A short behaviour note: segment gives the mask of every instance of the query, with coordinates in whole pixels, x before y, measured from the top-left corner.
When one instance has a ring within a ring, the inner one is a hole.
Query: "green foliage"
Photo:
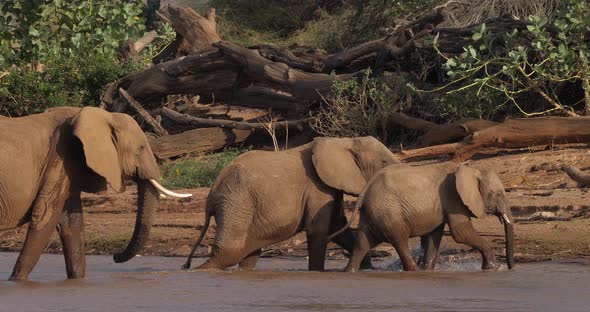
[[[403,78],[395,73],[386,73],[382,78],[370,78],[371,70],[366,70],[358,80],[353,79],[333,82],[333,94],[323,99],[323,104],[320,110],[312,115],[311,127],[318,133],[327,136],[342,136],[346,137],[371,135],[387,143],[392,136],[393,128],[388,126],[391,113],[404,108],[411,100],[411,96]]]
[[[119,45],[120,41],[139,36],[145,28],[143,21],[139,16],[142,12],[141,1],[126,3],[114,0],[99,1],[77,0],[72,1],[56,0],[29,0],[27,1],[6,1],[0,4],[0,46],[3,52],[0,58],[0,65],[3,61],[8,63],[27,62],[41,60],[52,54],[67,54],[73,56],[78,56],[77,50],[91,47],[105,55],[115,56]]]
[[[251,149],[244,149],[228,148],[222,152],[205,156],[183,160],[175,161],[170,161],[163,164],[160,169],[163,174],[163,186],[173,189],[178,188],[210,187],[223,167],[239,155]]]
[[[175,35],[170,26],[164,25],[159,29],[160,33],[157,40],[141,52],[139,64],[121,64],[118,59],[118,49],[121,41],[129,39],[135,40],[140,37],[145,29],[142,8],[142,1],[114,1],[75,0],[71,1],[29,0],[25,1],[0,1],[0,114],[19,116],[40,112],[49,107],[65,105],[73,106],[90,105],[98,105],[102,91],[107,84],[150,61],[162,48],[173,40]],[[44,65],[42,70],[34,70],[35,66],[40,64]]]
[[[589,58],[590,48],[586,40],[586,31],[590,26],[590,5],[586,1],[568,0],[562,8],[555,13],[555,18],[550,21],[545,17],[531,16],[526,30],[517,30],[498,36],[492,35],[483,23],[472,35],[473,44],[464,48],[465,52],[454,57],[446,58],[445,68],[451,83],[443,87],[451,89],[447,95],[472,89],[477,97],[482,98],[491,92],[501,97],[497,98],[498,103],[510,103],[524,116],[540,115],[556,111],[570,115],[574,112],[570,104],[564,102],[557,89],[566,84],[581,81],[586,94],[590,94],[590,79],[587,74],[590,68]],[[540,103],[532,107],[532,113],[522,106],[523,101],[530,101],[531,96],[536,97]],[[433,41],[436,48],[438,37]]]
[[[20,65],[11,68],[10,72],[0,79],[0,114],[11,116],[21,116],[41,112],[50,107],[61,106],[77,106],[99,104],[102,90],[108,83],[114,81],[135,67],[130,64],[121,65],[115,60],[97,51],[87,49],[83,53],[84,57],[71,57],[64,55],[51,55],[46,59],[43,72],[38,72],[25,65]]]

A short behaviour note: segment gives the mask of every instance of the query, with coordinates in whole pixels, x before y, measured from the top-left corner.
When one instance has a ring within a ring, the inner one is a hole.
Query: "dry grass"
[[[517,19],[527,19],[530,15],[539,16],[550,16],[564,0],[470,0],[454,1],[453,6],[448,6],[449,10],[448,13],[449,15],[447,20],[443,25],[449,27],[463,27],[481,23],[488,19],[507,16]],[[442,4],[448,1],[441,1]]]

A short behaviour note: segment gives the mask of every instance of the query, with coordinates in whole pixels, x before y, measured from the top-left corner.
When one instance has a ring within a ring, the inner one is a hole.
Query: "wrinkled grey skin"
[[[10,280],[25,280],[38,261],[53,232],[57,229],[62,243],[68,278],[81,278],[85,276],[84,227],[83,212],[80,196],[81,192],[103,192],[108,186],[119,193],[124,190],[123,176],[134,177],[138,185],[138,212],[133,237],[124,251],[114,256],[115,262],[125,262],[141,252],[148,238],[153,216],[159,201],[159,193],[147,180],[159,178],[159,170],[145,135],[136,122],[129,115],[112,113],[96,108],[59,107],[50,109],[44,113],[18,118],[0,118],[0,231],[12,229],[28,223],[27,235],[11,276]]]
[[[240,269],[253,269],[263,247],[288,239],[304,229],[307,236],[310,270],[323,270],[328,235],[344,226],[346,222],[342,206],[343,192],[357,196],[374,173],[387,166],[399,162],[385,146],[373,137],[353,138],[317,138],[313,142],[291,150],[278,152],[254,151],[242,154],[224,168],[214,183],[207,200],[205,224],[197,241],[183,268],[189,269],[192,255],[204,236],[209,224],[210,218],[214,216],[217,225],[212,255],[199,269],[223,269],[239,263]],[[333,241],[348,250],[353,250],[354,234],[349,229],[334,237]]]
[[[377,173],[368,183],[359,197],[353,216],[360,210],[360,218],[355,245],[346,271],[358,271],[360,262],[369,250],[382,242],[390,242],[399,254],[404,270],[409,271],[417,270],[417,266],[412,257],[408,245],[409,238],[418,236],[422,237],[422,244],[425,251],[422,265],[423,269],[434,269],[444,226],[447,223],[455,241],[466,244],[480,251],[482,255],[482,269],[497,269],[493,247],[475,231],[470,220],[473,217],[483,217],[487,212],[496,215],[504,225],[506,237],[506,250],[508,267],[512,268],[514,261],[513,231],[512,216],[506,201],[505,191],[497,175],[490,171],[482,171],[450,162],[420,166],[396,165],[390,166]]]

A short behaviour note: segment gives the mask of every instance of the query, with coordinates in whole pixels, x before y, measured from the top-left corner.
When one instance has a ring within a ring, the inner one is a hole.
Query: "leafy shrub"
[[[3,1],[0,5],[0,46],[3,52],[10,52],[0,55],[0,64],[7,62],[11,64],[42,60],[50,54],[61,54],[78,55],[77,50],[92,46],[96,51],[109,56],[115,56],[119,46],[119,42],[131,38],[139,37],[145,28],[144,23],[140,15],[142,11],[142,1],[131,1],[123,2],[115,0],[98,1],[78,0],[69,1],[57,0],[35,0],[33,1]]]
[[[21,116],[41,112],[50,107],[65,106],[97,105],[100,101],[101,92],[107,84],[116,80],[134,68],[133,64],[120,64],[117,60],[90,48],[86,48],[74,57],[61,54],[47,56],[43,72],[38,72],[26,65],[19,65],[11,68],[0,80],[0,114],[11,116]]]
[[[448,95],[457,92],[463,92],[470,89],[481,99],[483,93],[493,93],[497,95],[497,102],[504,105],[508,104],[521,115],[532,116],[556,112],[573,115],[573,106],[581,102],[580,98],[586,98],[586,111],[590,110],[590,79],[588,75],[590,64],[588,57],[590,53],[590,46],[587,41],[586,32],[590,25],[590,5],[587,1],[567,0],[557,11],[552,21],[545,17],[531,16],[526,30],[517,30],[498,36],[488,31],[484,23],[472,35],[473,44],[464,48],[465,53],[446,59],[445,67],[450,83],[445,86]],[[564,86],[580,84],[587,95],[572,99],[569,95],[561,95]]]
[[[371,135],[385,142],[390,142],[396,129],[388,126],[391,113],[404,108],[411,96],[407,87],[405,79],[394,73],[386,73],[382,78],[370,78],[371,70],[367,70],[359,80],[334,81],[333,86],[333,91],[331,95],[323,99],[323,105],[317,113],[313,113],[312,117],[311,126],[317,133],[327,136],[362,136]]]
[[[163,185],[170,188],[183,188],[206,187],[210,187],[224,166],[241,154],[250,149],[244,149],[228,148],[222,152],[184,160],[166,162],[160,167],[163,174]]]
[[[0,115],[20,116],[39,112],[49,107],[65,105],[73,106],[90,105],[97,105],[104,87],[129,72],[136,69],[145,63],[167,43],[173,40],[174,34],[169,26],[160,27],[163,34],[142,52],[139,64],[121,64],[118,59],[118,50],[120,41],[139,38],[145,28],[142,9],[143,5],[139,0],[122,2],[113,0],[101,1],[76,0],[65,1],[33,0],[35,1],[0,1]],[[37,65],[43,65],[42,70],[37,69]]]

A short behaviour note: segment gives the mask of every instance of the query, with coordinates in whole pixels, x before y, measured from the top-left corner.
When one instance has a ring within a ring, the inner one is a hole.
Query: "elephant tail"
[[[190,269],[192,259],[197,248],[201,243],[204,238],[210,224],[210,222],[212,215],[211,211],[208,209],[206,210],[205,219],[205,223],[203,226],[199,237],[193,246],[185,264],[182,267],[182,269]]]
[[[356,216],[362,207],[364,199],[365,191],[367,188],[364,189],[359,195],[356,202],[355,207],[351,216],[346,225],[339,230],[334,233],[327,238],[327,241],[330,241],[335,237],[341,234],[351,226],[353,221],[356,217]]]

